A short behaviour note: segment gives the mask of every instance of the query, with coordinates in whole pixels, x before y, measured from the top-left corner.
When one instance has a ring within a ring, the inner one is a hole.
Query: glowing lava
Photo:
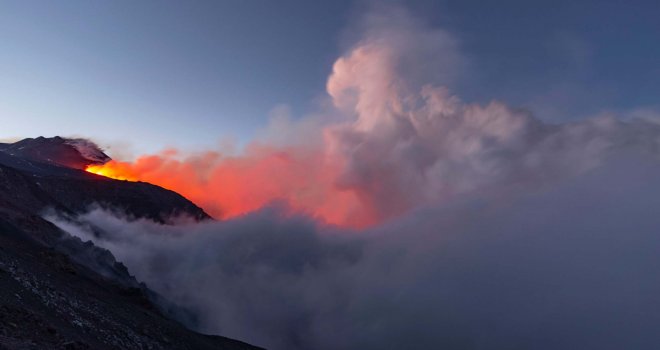
[[[111,161],[103,165],[90,165],[86,167],[85,171],[98,175],[104,176],[110,178],[119,180],[134,181],[139,181],[139,177],[131,174],[129,167],[121,166],[122,163],[114,161]]]
[[[155,155],[143,156],[132,162],[111,161],[103,165],[91,165],[86,168],[88,172],[119,180],[148,182],[179,193],[194,202],[215,218],[231,218],[257,210],[273,202],[284,203],[290,211],[304,213],[313,217],[321,222],[350,227],[363,227],[374,223],[374,219],[362,205],[354,192],[337,188],[335,181],[341,168],[318,154],[253,146],[246,154],[239,156],[227,157],[214,152],[209,152],[181,159],[174,150]]]

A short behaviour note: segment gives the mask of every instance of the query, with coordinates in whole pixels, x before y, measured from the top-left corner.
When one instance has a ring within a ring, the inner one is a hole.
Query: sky
[[[325,86],[334,61],[355,42],[356,19],[371,5],[365,1],[305,1],[301,0],[267,1],[71,1],[4,1],[0,2],[0,139],[58,135],[91,137],[106,146],[115,144],[130,145],[133,153],[142,154],[172,146],[192,150],[209,147],[228,140],[243,145],[265,128],[273,111],[285,105],[294,119],[315,112],[327,97]],[[455,80],[437,82],[457,92],[464,100],[485,103],[495,98],[515,107],[531,110],[536,116],[551,123],[575,120],[607,112],[624,116],[658,108],[660,88],[659,3],[655,1],[570,1],[534,2],[515,0],[492,2],[474,1],[412,0],[404,3],[412,14],[431,26],[442,28],[455,36],[465,66]]]

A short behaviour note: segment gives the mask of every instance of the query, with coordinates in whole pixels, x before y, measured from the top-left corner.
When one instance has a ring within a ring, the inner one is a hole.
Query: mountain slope
[[[0,177],[0,198],[10,198],[13,204],[33,213],[52,207],[67,212],[80,212],[86,210],[93,204],[103,205],[125,211],[131,215],[147,218],[161,222],[172,216],[183,215],[199,220],[210,219],[209,215],[190,201],[176,193],[148,183],[120,181],[100,176],[83,171],[86,158],[81,155],[75,156],[70,152],[78,152],[76,148],[66,143],[68,139],[57,138],[45,138],[27,139],[0,147],[0,171],[4,172]],[[88,160],[88,164],[97,164],[97,160]],[[65,166],[69,164],[78,168]],[[99,149],[98,154],[104,155]]]
[[[11,144],[0,144],[0,149],[9,154],[17,156],[24,159],[28,159],[40,162],[63,166],[69,168],[84,170],[87,165],[94,164],[103,164],[111,159],[101,149],[92,142],[84,139],[68,139],[57,136],[52,138],[39,137],[34,139],[32,138],[27,138]]]
[[[65,165],[78,163],[83,156],[70,153],[66,139],[56,138],[50,139],[38,138],[20,141],[15,144],[0,144],[0,349],[256,349],[250,345],[223,337],[202,335],[189,330],[165,315],[184,312],[171,305],[166,312],[161,309],[165,303],[153,304],[159,297],[134,279],[122,264],[116,262],[112,254],[91,244],[72,237],[41,217],[44,210],[53,209],[61,213],[74,215],[85,211],[94,203],[124,210],[137,218],[147,218],[163,222],[171,215],[186,215],[199,220],[209,219],[208,215],[192,203],[176,193],[149,184],[118,181],[101,177]],[[66,149],[64,158],[57,152],[57,148]]]

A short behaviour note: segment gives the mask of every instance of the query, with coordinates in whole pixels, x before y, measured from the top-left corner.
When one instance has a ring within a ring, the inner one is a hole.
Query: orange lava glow
[[[296,150],[273,149],[268,147],[253,146],[242,156],[224,156],[215,152],[209,152],[181,159],[176,151],[170,150],[157,155],[142,156],[132,162],[111,161],[103,165],[91,165],[86,168],[88,172],[120,180],[148,182],[178,192],[201,207],[213,217],[221,219],[236,217],[258,209],[274,201],[284,202],[291,211],[308,214],[325,223],[349,227],[364,227],[373,224],[375,219],[361,204],[355,193],[337,188],[334,182],[341,169],[338,163],[318,154]]]
[[[86,171],[94,174],[99,175],[118,180],[135,181],[139,181],[139,176],[134,176],[130,175],[130,166],[123,166],[129,163],[123,163],[114,161],[110,161],[110,162],[104,165],[90,165],[86,167]]]

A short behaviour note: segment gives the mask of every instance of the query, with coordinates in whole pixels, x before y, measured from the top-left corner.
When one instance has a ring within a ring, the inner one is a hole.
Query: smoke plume
[[[305,132],[288,142],[255,141],[239,156],[210,152],[189,156],[172,151],[142,157],[133,162],[112,162],[88,170],[113,177],[151,182],[181,193],[223,221],[166,226],[96,210],[77,218],[81,226],[50,218],[73,234],[112,251],[140,281],[199,316],[201,331],[229,336],[274,349],[378,349],[433,348],[468,349],[647,348],[660,341],[654,326],[660,322],[658,237],[660,198],[660,124],[648,118],[621,120],[612,115],[563,124],[548,124],[525,112],[495,101],[485,105],[464,102],[447,88],[465,68],[458,39],[447,32],[427,26],[400,9],[387,8],[366,16],[362,39],[334,63],[326,88],[333,108],[315,119],[273,123],[280,133]],[[91,225],[105,233],[99,236],[86,230]]]
[[[624,122],[612,117],[602,117],[569,124],[553,125],[542,122],[526,111],[514,109],[494,100],[485,106],[463,102],[446,87],[429,84],[451,82],[463,67],[457,39],[447,32],[420,24],[401,9],[389,8],[366,16],[363,38],[335,63],[327,83],[327,92],[335,108],[324,118],[276,124],[277,133],[291,135],[289,143],[256,140],[240,155],[229,155],[214,151],[185,156],[174,150],[140,157],[134,162],[110,162],[103,166],[91,166],[90,171],[115,178],[150,182],[178,192],[192,200],[217,218],[230,218],[256,210],[273,201],[286,201],[291,209],[311,215],[322,221],[348,227],[364,227],[397,217],[422,204],[451,199],[455,196],[476,191],[496,191],[508,186],[539,186],[576,175],[597,165],[612,151],[627,147],[654,151],[658,146],[658,124],[642,118]]]

